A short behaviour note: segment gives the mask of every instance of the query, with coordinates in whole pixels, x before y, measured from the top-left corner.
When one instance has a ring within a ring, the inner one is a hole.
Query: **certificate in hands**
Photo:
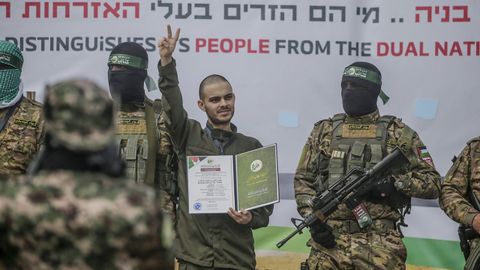
[[[187,156],[188,170],[188,181],[189,213],[194,214],[217,213],[226,213],[230,207],[238,210],[243,209],[248,210],[279,202],[278,168],[277,159],[277,151],[276,144],[264,147],[233,156],[229,155],[215,156]]]

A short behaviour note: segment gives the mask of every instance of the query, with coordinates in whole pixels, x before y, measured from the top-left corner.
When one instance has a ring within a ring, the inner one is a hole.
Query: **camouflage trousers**
[[[402,241],[399,233],[395,230],[391,230],[380,234],[375,232],[344,234],[339,234],[336,238],[336,247],[332,249],[327,249],[315,243],[311,250],[308,260],[309,270],[332,269],[374,269],[376,270],[405,269],[405,263],[407,254],[406,249]]]

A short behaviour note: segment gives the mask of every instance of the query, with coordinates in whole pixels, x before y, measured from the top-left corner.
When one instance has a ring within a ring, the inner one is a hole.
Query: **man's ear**
[[[205,104],[203,100],[198,100],[197,103],[198,107],[203,111],[205,112]]]

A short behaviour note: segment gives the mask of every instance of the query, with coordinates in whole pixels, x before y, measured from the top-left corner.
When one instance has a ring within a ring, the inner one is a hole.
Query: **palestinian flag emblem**
[[[199,163],[207,157],[203,156],[189,156],[187,157],[188,161],[188,168],[190,169]]]
[[[433,167],[433,161],[426,147],[427,146],[422,146],[417,148],[417,151],[420,158],[431,166]]]

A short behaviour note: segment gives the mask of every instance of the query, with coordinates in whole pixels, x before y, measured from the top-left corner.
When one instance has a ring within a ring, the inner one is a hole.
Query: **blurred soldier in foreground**
[[[0,178],[5,178],[10,175],[17,175],[25,173],[27,167],[32,159],[39,149],[42,139],[43,121],[41,115],[41,108],[40,104],[23,96],[23,91],[20,77],[22,72],[23,58],[22,54],[18,47],[12,43],[0,40]]]
[[[159,100],[152,101],[145,96],[144,82],[150,90],[156,89],[155,82],[147,75],[148,57],[146,50],[141,46],[133,42],[126,42],[118,45],[111,52],[108,62],[108,68],[110,92],[115,101],[119,103],[118,126],[115,137],[120,150],[120,154],[126,162],[126,177],[136,182],[145,183],[152,186],[161,193],[161,206],[165,212],[171,215],[174,221],[176,204],[176,161],[167,127],[168,120],[164,111],[169,105]]]
[[[449,217],[460,224],[459,232],[461,248],[465,256],[466,260],[465,269],[480,269],[480,205],[479,201],[480,191],[480,137],[476,137],[469,141],[458,158],[454,158],[454,163],[446,175],[442,187],[440,201],[440,206]]]
[[[115,113],[113,104],[106,91],[86,80],[72,80],[59,83],[46,90],[44,113],[46,134],[45,149],[39,156],[31,178],[25,176],[16,181],[0,182],[0,229],[1,233],[0,256],[1,267],[8,269],[172,269],[173,259],[170,255],[170,225],[166,224],[156,202],[155,192],[147,186],[134,184],[121,178],[124,171],[124,162],[116,155],[113,141],[115,126]]]
[[[294,181],[295,192],[298,212],[305,218],[314,210],[309,205],[309,200],[317,194],[336,184],[350,169],[370,169],[398,146],[402,146],[402,151],[409,161],[398,167],[388,170],[383,182],[370,190],[361,201],[360,208],[350,209],[343,203],[330,215],[325,224],[318,221],[310,226],[311,239],[308,244],[312,247],[307,263],[310,270],[325,269],[405,269],[407,251],[402,241],[398,226],[403,223],[404,210],[409,210],[411,197],[433,199],[438,197],[440,189],[440,177],[425,146],[416,132],[394,116],[380,116],[377,106],[378,97],[386,98],[381,90],[381,73],[374,65],[364,62],[356,62],[345,68],[341,83],[341,94],[345,113],[336,114],[331,118],[317,122],[313,128],[301,154]]]

